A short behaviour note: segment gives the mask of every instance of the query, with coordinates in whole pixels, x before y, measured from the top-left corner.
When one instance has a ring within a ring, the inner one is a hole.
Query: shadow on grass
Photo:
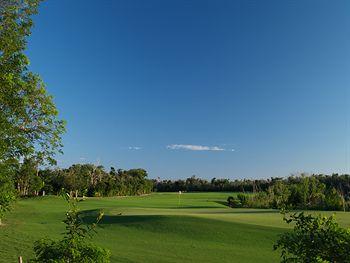
[[[125,226],[133,226],[139,224],[160,222],[172,215],[123,215],[121,212],[120,214],[104,215],[102,219],[99,223],[99,227],[103,227],[104,225],[117,224]],[[260,214],[279,213],[278,210],[251,209],[237,208],[230,209],[225,209],[225,211],[197,211],[197,214]],[[98,216],[101,210],[94,209],[92,210],[84,210],[79,213],[81,218],[85,224],[90,224],[95,223]],[[204,207],[198,207],[201,208],[206,208]],[[190,206],[186,208],[191,208]]]
[[[275,214],[280,212],[277,210],[252,209],[248,208],[231,208],[233,209],[222,211],[198,211],[197,215],[198,214],[270,214],[272,213]]]
[[[248,236],[253,236],[258,235],[262,238],[265,238],[272,233],[277,234],[281,232],[281,227],[276,227],[266,226],[258,224],[248,224],[244,222],[228,222],[212,218],[206,218],[188,215],[122,215],[110,215],[106,214],[98,225],[98,228],[109,231],[111,226],[116,226],[125,227],[131,229],[135,229],[142,232],[148,232],[154,234],[161,235],[165,234],[178,236],[181,238],[186,238],[201,241],[206,240],[210,236],[212,240],[231,244],[235,238],[239,238],[242,233],[244,233]],[[94,223],[99,213],[99,210],[86,210],[79,213],[85,224]],[[258,213],[261,211],[255,211]]]
[[[127,226],[135,224],[151,222],[155,222],[161,220],[167,216],[157,215],[123,215],[121,212],[120,214],[112,215],[104,215],[98,225],[101,227],[104,225],[114,224],[118,224]],[[96,222],[96,218],[97,218],[100,212],[100,210],[96,209],[94,210],[85,210],[80,212],[79,214],[81,218],[85,224],[91,224]]]
[[[179,205],[181,206],[171,207],[166,208],[169,209],[201,209],[216,208],[221,208],[218,206],[198,206],[184,205],[186,206]]]
[[[229,213],[243,213],[252,214],[257,213],[255,214],[273,213],[279,213],[280,211],[276,209],[266,209],[260,208],[262,209],[256,208],[231,208],[230,210],[231,212]],[[224,201],[213,201],[216,203],[220,204],[224,206],[229,207],[228,203]],[[211,213],[228,213],[226,212],[227,211],[223,212],[211,211],[213,212],[208,212],[208,214]]]
[[[225,201],[214,201],[215,203],[228,207],[228,203]]]

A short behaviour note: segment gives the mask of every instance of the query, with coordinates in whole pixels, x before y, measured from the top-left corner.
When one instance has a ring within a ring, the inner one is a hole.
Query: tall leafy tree
[[[27,44],[26,39],[30,34],[33,23],[31,16],[36,13],[40,0],[20,0],[10,4],[2,4],[0,14],[0,160],[32,155],[41,161],[46,160],[50,162],[54,162],[52,157],[61,146],[61,135],[64,131],[64,122],[58,119],[58,112],[52,98],[47,92],[44,84],[39,75],[35,74],[28,70],[29,60],[24,53]]]
[[[31,29],[33,25],[32,16],[37,13],[40,0],[0,0],[0,164],[5,165],[12,160],[20,160],[25,157],[35,159],[38,165],[45,162],[54,163],[54,156],[57,151],[61,151],[61,135],[65,130],[64,122],[58,118],[58,112],[52,98],[47,92],[44,84],[40,76],[34,73],[29,70],[29,60],[24,53],[27,43],[26,39],[31,33]],[[7,181],[12,176],[0,170],[1,183],[0,188],[4,188],[6,185],[10,185]],[[0,203],[0,209],[5,209],[6,203]],[[11,192],[10,188],[6,187],[6,190],[0,192]]]

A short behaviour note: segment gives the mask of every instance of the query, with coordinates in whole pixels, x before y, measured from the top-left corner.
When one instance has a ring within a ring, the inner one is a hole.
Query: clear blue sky
[[[141,167],[148,170],[152,178],[184,178],[195,174],[202,177],[250,178],[284,176],[297,172],[350,172],[350,1],[291,1],[175,0],[59,0],[47,0],[42,4],[39,15],[35,17],[36,26],[29,41],[28,54],[31,60],[31,68],[42,76],[55,100],[63,118],[67,120],[67,133],[64,137],[64,155],[58,157],[60,167],[79,162],[99,162],[106,167],[128,168]]]

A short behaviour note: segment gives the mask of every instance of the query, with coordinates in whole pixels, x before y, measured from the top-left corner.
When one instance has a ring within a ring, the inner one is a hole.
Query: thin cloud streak
[[[129,146],[128,149],[131,150],[140,150],[143,148],[136,146]]]
[[[197,145],[179,144],[174,144],[166,146],[167,149],[174,150],[180,150],[199,151],[235,151],[232,149],[228,150],[220,147],[218,146],[209,146]]]

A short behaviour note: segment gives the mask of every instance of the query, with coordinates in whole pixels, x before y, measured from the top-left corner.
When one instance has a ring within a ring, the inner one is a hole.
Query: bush
[[[234,208],[242,207],[242,205],[240,201],[237,197],[229,196],[227,200],[229,208],[230,207],[236,207]]]
[[[227,199],[227,203],[229,207],[233,207],[234,199],[234,197],[233,196],[229,196]]]
[[[239,193],[238,195],[237,193],[237,198],[241,204],[242,207],[246,207],[248,204],[249,197],[245,194]]]
[[[56,241],[43,239],[35,242],[34,246],[34,250],[36,255],[36,259],[31,262],[37,262],[46,263],[50,262],[61,263],[71,262],[69,263],[109,263],[110,253],[106,250],[95,245],[91,243],[77,243],[73,247],[71,243],[66,240]]]
[[[64,237],[62,240],[56,241],[47,239],[43,239],[35,242],[34,245],[35,259],[31,260],[31,262],[44,263],[67,263],[65,262],[74,263],[106,263],[110,262],[110,252],[91,243],[86,241],[86,237],[91,236],[92,232],[96,226],[96,225],[102,218],[103,214],[101,212],[94,224],[86,226],[80,216],[77,206],[78,199],[72,197],[68,194],[64,195],[70,206],[70,210],[67,213],[64,222],[66,225],[66,232]]]
[[[254,208],[271,208],[271,199],[270,195],[266,192],[258,192],[258,193],[253,195],[252,197],[248,199],[247,203],[247,207]]]
[[[338,225],[333,216],[329,217],[306,215],[302,212],[291,215],[289,219],[285,218],[283,219],[288,223],[296,223],[293,231],[283,234],[279,239],[274,246],[274,249],[281,249],[281,262],[299,262],[303,263],[324,262],[350,262],[350,230],[342,228]]]

